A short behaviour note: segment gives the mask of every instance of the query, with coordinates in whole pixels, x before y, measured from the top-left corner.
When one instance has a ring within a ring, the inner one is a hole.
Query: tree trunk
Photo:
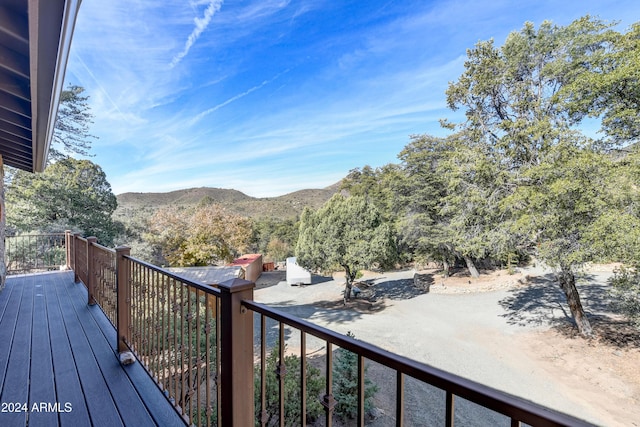
[[[575,282],[575,275],[570,267],[562,266],[557,278],[560,286],[564,293],[575,323],[578,329],[579,333],[585,337],[592,337],[592,329],[589,321],[584,311]]]
[[[344,264],[346,283],[345,282],[344,300],[346,301],[350,300],[352,291],[352,284],[355,278],[355,273],[352,273],[350,267]]]
[[[0,154],[0,292],[4,289],[7,274],[7,270],[5,260],[5,242],[6,228],[5,205],[4,171],[3,157]]]
[[[447,260],[443,260],[443,277],[448,278],[450,275],[450,265],[448,261]]]
[[[479,277],[479,273],[472,259],[468,256],[463,257],[465,261],[470,274],[473,278],[477,278]]]

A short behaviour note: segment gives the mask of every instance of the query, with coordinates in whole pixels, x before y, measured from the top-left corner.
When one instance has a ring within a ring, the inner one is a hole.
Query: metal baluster
[[[455,422],[455,397],[452,392],[448,391],[446,393],[446,416],[445,425],[448,427],[453,427]]]
[[[404,375],[401,371],[397,371],[397,375],[396,406],[396,426],[399,427],[403,426],[404,422]]]
[[[306,427],[306,401],[307,393],[306,372],[307,368],[306,353],[306,335],[304,331],[300,331],[301,334],[300,357],[301,362],[300,367],[300,377],[301,385],[300,397],[301,411],[301,418],[300,422],[302,427]]]
[[[326,393],[323,399],[322,404],[325,408],[326,418],[326,427],[331,427],[333,419],[332,418],[334,408],[337,403],[332,394],[333,370],[333,360],[332,343],[328,341],[326,343],[327,347],[326,354]]]
[[[357,367],[358,373],[358,382],[357,393],[358,405],[357,422],[360,427],[364,426],[365,412],[365,366],[364,359],[362,355],[358,355],[358,363]]]
[[[265,427],[268,419],[268,414],[266,408],[266,338],[267,340],[266,331],[266,320],[265,316],[261,314],[260,318],[261,320],[261,334],[260,332],[261,340],[261,392],[260,396],[261,414],[260,422],[262,427]]]
[[[277,376],[279,380],[279,423],[281,427],[284,427],[285,423],[285,381],[284,383],[286,372],[286,367],[284,359],[284,324],[281,322],[279,322],[279,363],[276,372]]]

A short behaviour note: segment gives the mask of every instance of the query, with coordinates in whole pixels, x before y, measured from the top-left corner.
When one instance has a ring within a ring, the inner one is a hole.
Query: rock
[[[385,414],[383,410],[379,408],[374,407],[374,408],[370,410],[369,415],[372,419],[376,419],[384,415]]]

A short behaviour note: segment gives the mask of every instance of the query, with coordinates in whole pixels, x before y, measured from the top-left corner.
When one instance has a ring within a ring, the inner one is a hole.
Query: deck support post
[[[72,256],[73,252],[72,245],[73,245],[72,238],[72,232],[69,230],[65,230],[65,242],[66,264],[66,270],[70,270],[74,269],[72,260],[73,260]]]
[[[73,248],[73,254],[72,258],[73,260],[74,282],[76,283],[80,282],[80,278],[78,274],[78,249],[77,240],[80,236],[80,233],[74,233],[72,234]]]
[[[96,244],[98,239],[92,236],[87,238],[87,281],[88,305],[96,305],[96,300],[94,296],[96,287],[95,263],[94,258],[95,251],[94,248],[94,244]]]
[[[254,283],[241,279],[231,279],[218,285],[221,292],[221,373],[221,419],[223,425],[237,427],[250,427],[254,425],[254,414],[253,391],[254,382],[253,347],[253,311],[249,310],[242,306],[242,300],[253,300]]]
[[[116,266],[117,312],[117,344],[118,352],[122,354],[130,351],[127,343],[131,341],[130,333],[131,295],[131,284],[130,263],[125,257],[130,256],[130,247],[124,246],[115,247],[116,255]]]

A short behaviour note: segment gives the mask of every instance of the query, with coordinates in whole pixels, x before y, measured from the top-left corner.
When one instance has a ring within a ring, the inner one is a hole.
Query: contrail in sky
[[[173,58],[170,64],[170,69],[176,66],[188,53],[190,49],[204,30],[206,29],[215,13],[219,11],[223,3],[223,0],[211,0],[204,13],[203,18],[196,17],[194,20],[195,26],[192,32],[189,36],[182,51]]]

